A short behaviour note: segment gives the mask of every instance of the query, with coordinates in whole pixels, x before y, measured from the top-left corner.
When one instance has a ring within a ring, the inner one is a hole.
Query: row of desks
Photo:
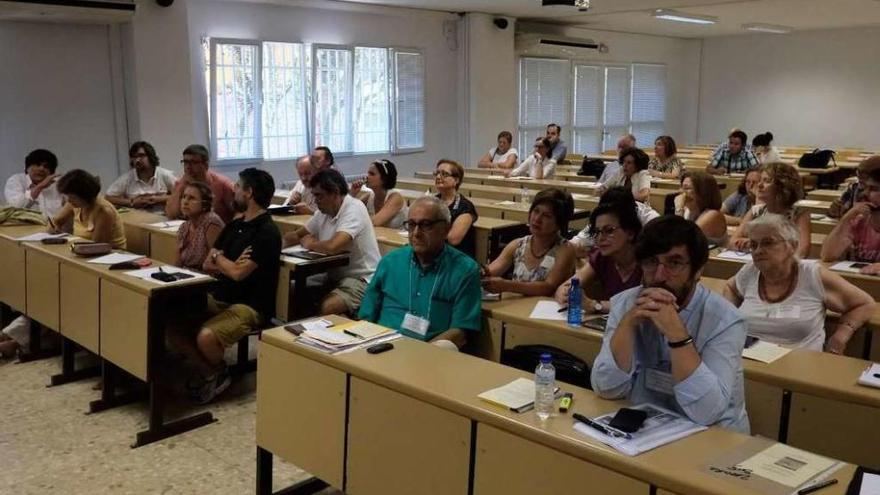
[[[412,493],[427,494],[493,494],[524,495],[591,490],[600,493],[629,494],[755,494],[761,492],[744,484],[710,474],[705,466],[724,454],[763,441],[715,427],[635,457],[627,457],[573,430],[573,420],[569,414],[557,414],[541,423],[533,413],[518,414],[480,401],[477,394],[521,377],[531,378],[531,374],[488,361],[405,338],[396,341],[394,350],[373,356],[361,350],[332,357],[296,344],[290,334],[281,328],[266,331],[260,344],[257,402],[257,494],[271,494],[272,459],[275,454],[347,493],[368,494]],[[624,403],[600,399],[591,391],[564,384],[562,389],[573,394],[573,411],[592,416],[614,411]],[[855,467],[847,464],[834,475],[843,482],[826,490],[827,494],[843,494]],[[304,400],[309,404],[321,407],[303,407]]]
[[[68,245],[45,245],[38,242],[18,242],[16,238],[42,230],[46,227],[24,227],[0,226],[0,266],[8,282],[1,285],[0,301],[19,311],[62,336],[62,373],[51,378],[54,386],[91,374],[93,370],[74,370],[74,355],[78,346],[100,356],[102,363],[102,385],[101,398],[90,403],[90,412],[97,412],[140,399],[141,395],[119,395],[116,389],[120,369],[146,383],[150,410],[148,429],[137,433],[134,446],[140,446],[215,421],[209,411],[170,422],[165,420],[164,396],[162,367],[165,341],[165,316],[169,310],[180,310],[175,304],[192,296],[203,295],[214,279],[187,280],[166,284],[155,284],[109,269],[107,265],[92,264],[72,253]],[[162,262],[153,259],[153,266],[163,266]]]
[[[880,468],[880,457],[876,456],[880,433],[873,428],[880,417],[880,390],[857,385],[856,380],[869,362],[858,358],[804,350],[795,350],[771,364],[743,359],[746,382],[746,402],[753,433],[785,442],[797,447],[860,464]],[[565,350],[589,363],[593,362],[601,347],[603,333],[585,327],[571,328],[564,321],[536,320],[529,317],[536,302],[547,298],[522,298],[514,296],[506,300],[482,303],[485,322],[479,353],[488,359],[500,361],[502,351],[519,345],[538,344],[550,345]],[[703,283],[713,290],[719,290],[723,281],[703,279]],[[879,315],[874,317],[873,332],[879,328]],[[847,422],[831,419],[847,417]]]

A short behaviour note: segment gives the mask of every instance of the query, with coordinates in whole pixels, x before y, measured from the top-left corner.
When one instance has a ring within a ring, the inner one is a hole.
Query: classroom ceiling
[[[582,13],[573,7],[554,6],[542,7],[541,0],[346,0],[355,3],[400,6],[457,12],[481,12],[513,17],[527,21],[552,22],[585,28],[688,38],[699,38],[750,33],[740,26],[747,23],[758,23],[788,26],[796,31],[880,25],[880,1],[876,0],[592,0],[591,10]],[[713,25],[696,25],[656,19],[650,14],[657,8],[672,9],[685,13],[718,17],[718,22]]]

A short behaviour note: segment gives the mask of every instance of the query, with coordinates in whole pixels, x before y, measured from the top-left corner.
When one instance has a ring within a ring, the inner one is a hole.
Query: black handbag
[[[798,166],[803,168],[818,169],[828,168],[829,162],[833,161],[836,167],[835,153],[833,150],[827,149],[823,149],[821,150],[817,148],[811,152],[805,153],[801,156],[798,162]]]
[[[583,360],[563,350],[547,345],[533,344],[535,345],[519,345],[511,349],[502,350],[501,363],[528,372],[534,372],[540,361],[541,354],[549,353],[556,371],[556,380],[585,388],[591,389],[590,378],[590,368]]]
[[[577,174],[580,176],[589,176],[600,177],[606,165],[604,161],[600,159],[585,157]]]

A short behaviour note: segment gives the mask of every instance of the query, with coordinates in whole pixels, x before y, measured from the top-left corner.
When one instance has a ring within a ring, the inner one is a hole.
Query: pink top
[[[596,273],[598,279],[601,285],[600,296],[602,300],[608,300],[615,295],[623,291],[640,285],[642,281],[642,272],[641,267],[637,264],[635,269],[627,280],[623,280],[615,266],[612,258],[603,256],[599,250],[597,248],[588,254],[588,262]]]
[[[850,223],[850,235],[852,242],[850,260],[853,261],[874,263],[880,261],[880,233],[871,224],[871,215],[866,215],[857,218]]]
[[[221,174],[216,173],[209,169],[206,175],[206,181],[213,193],[213,210],[225,223],[229,223],[232,219],[234,215],[234,184],[232,180]],[[179,197],[185,184],[185,178],[181,178],[175,184],[173,193]]]
[[[206,233],[209,226],[216,225],[222,230],[225,224],[215,212],[206,212],[194,221],[190,220],[185,221],[181,226],[178,232],[178,236],[177,245],[180,256],[180,265],[185,268],[189,268],[200,270],[205,259],[211,247],[207,244]]]

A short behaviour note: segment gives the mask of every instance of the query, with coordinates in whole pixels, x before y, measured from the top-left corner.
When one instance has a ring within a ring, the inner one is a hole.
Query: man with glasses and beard
[[[451,217],[448,207],[438,198],[427,196],[418,199],[410,206],[408,218],[404,225],[409,234],[410,245],[392,251],[382,258],[361,302],[359,317],[399,331],[404,335],[451,349],[459,349],[466,344],[468,334],[481,330],[481,298],[480,271],[476,262],[466,254],[448,245],[446,241],[451,224]]]
[[[744,405],[743,372],[741,356],[746,336],[746,322],[735,308],[719,294],[711,292],[698,282],[708,257],[707,240],[697,224],[672,215],[653,220],[644,227],[636,242],[636,257],[643,270],[643,285],[620,293],[611,299],[611,310],[601,350],[594,363],[591,379],[593,388],[601,397],[611,399],[625,398],[636,404],[648,402],[678,412],[703,425],[716,425],[749,434],[749,421]]]

